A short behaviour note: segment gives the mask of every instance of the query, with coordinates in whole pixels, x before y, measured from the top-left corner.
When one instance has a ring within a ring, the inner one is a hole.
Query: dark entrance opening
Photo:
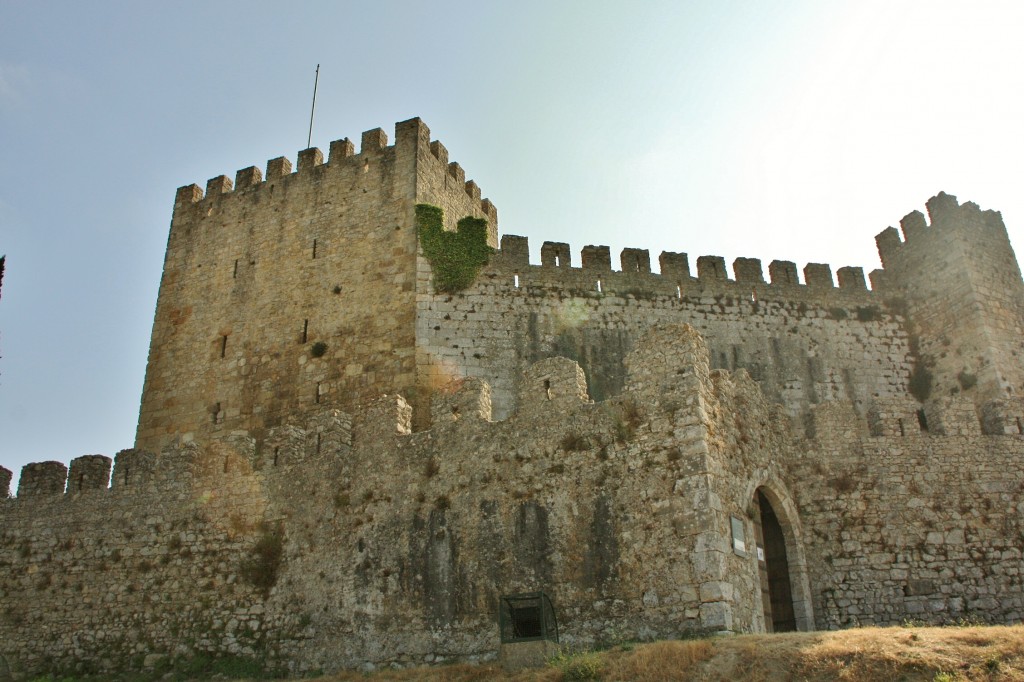
[[[543,634],[540,608],[537,606],[525,606],[511,609],[511,615],[513,634],[516,639],[521,639],[539,637]]]
[[[757,557],[761,578],[762,593],[766,630],[770,632],[796,631],[796,622],[793,604],[792,591],[784,534],[778,518],[768,499],[760,488],[755,493],[755,499],[758,515],[756,526],[758,547]]]
[[[549,640],[558,643],[558,626],[550,598],[542,592],[501,596],[499,622],[502,643],[506,643],[536,640]]]

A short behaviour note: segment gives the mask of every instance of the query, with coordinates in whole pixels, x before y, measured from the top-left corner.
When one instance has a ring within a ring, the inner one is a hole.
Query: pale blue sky
[[[859,0],[655,2],[184,2],[0,2],[0,252],[8,255],[0,312],[0,464],[17,473],[26,462],[114,452],[132,445],[174,188],[296,152],[305,146],[314,67],[322,64],[313,144],[326,149],[330,141],[419,115],[499,208],[499,231],[530,236],[535,258],[544,239],[611,246],[614,254],[628,246],[706,255],[772,258],[878,268],[873,236],[941,190],[1003,212],[1015,245],[1024,244],[1024,46],[1024,2]]]

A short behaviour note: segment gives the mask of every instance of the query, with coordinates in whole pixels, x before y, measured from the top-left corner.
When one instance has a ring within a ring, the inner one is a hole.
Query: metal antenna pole
[[[313,123],[313,119],[315,108],[315,102],[318,82],[319,64],[317,64],[316,71],[313,96],[310,119],[309,130],[309,134],[307,140],[307,150],[310,146],[311,142],[311,135]]]

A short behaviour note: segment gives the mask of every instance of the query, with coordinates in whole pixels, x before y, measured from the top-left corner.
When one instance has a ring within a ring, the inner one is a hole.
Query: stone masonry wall
[[[600,403],[589,402],[581,369],[568,359],[550,358],[531,367],[522,380],[521,410],[504,422],[490,422],[488,386],[470,379],[437,396],[433,429],[411,434],[411,409],[400,396],[381,397],[351,417],[330,410],[270,430],[260,444],[240,436],[200,448],[195,443],[167,449],[157,457],[136,449],[118,454],[111,490],[94,474],[80,493],[52,490],[33,481],[59,482],[66,471],[59,463],[23,474],[23,494],[0,504],[4,532],[0,541],[0,655],[19,670],[139,668],[159,658],[207,651],[248,656],[295,671],[492,657],[497,649],[496,611],[499,594],[544,589],[557,601],[564,643],[580,646],[627,639],[679,636],[688,630],[721,629],[730,621],[721,601],[722,575],[701,544],[709,541],[705,437],[698,404],[685,398],[706,374],[686,368],[694,353],[678,343],[678,403],[642,408],[659,389],[640,376],[631,395]],[[280,564],[266,593],[249,567],[261,542],[274,533],[282,539]],[[96,458],[73,461],[71,471],[98,465]]]
[[[554,598],[564,644],[571,646],[679,636],[690,631],[762,631],[766,626],[756,544],[755,494],[764,494],[782,524],[797,628],[969,617],[1000,622],[1021,617],[1020,510],[1024,482],[1011,465],[1024,445],[1021,436],[983,436],[957,405],[928,406],[937,433],[916,436],[913,401],[890,399],[871,406],[871,421],[855,414],[852,404],[834,401],[813,409],[805,432],[838,434],[823,440],[799,434],[745,371],[711,370],[708,349],[692,327],[671,325],[654,327],[627,356],[623,392],[603,402],[590,401],[582,368],[564,357],[535,362],[516,383],[518,409],[504,421],[493,421],[488,384],[469,377],[435,393],[431,429],[413,434],[411,406],[400,396],[383,396],[349,415],[330,408],[294,417],[257,440],[239,435],[206,444],[177,445],[157,456],[137,449],[118,453],[109,490],[105,487],[111,460],[98,456],[25,467],[18,497],[0,502],[0,656],[16,671],[150,669],[166,658],[205,652],[246,656],[294,672],[493,658],[498,647],[497,600],[501,594],[542,589]],[[730,517],[738,518],[749,543],[742,553],[732,547]]]
[[[1024,515],[1024,476],[1018,463],[1024,458],[1024,440],[1018,435],[982,436],[976,416],[970,429],[947,435],[920,431],[912,414],[903,420],[904,436],[899,437],[899,424],[887,430],[898,435],[872,436],[848,413],[852,428],[844,432],[833,430],[828,440],[805,441],[790,473],[797,492],[813,594],[817,629],[832,629],[861,625],[894,625],[910,619],[939,625],[964,619],[999,624],[1024,619]]]
[[[252,656],[275,650],[275,638],[286,638],[295,630],[286,617],[268,616],[256,589],[239,578],[240,565],[252,547],[264,521],[275,515],[236,452],[213,446],[203,453],[194,444],[162,452],[158,467],[148,453],[130,450],[119,453],[112,489],[105,480],[93,480],[88,487],[72,492],[34,491],[24,472],[19,497],[0,502],[3,524],[0,533],[0,653],[16,671],[76,670],[81,673],[155,665],[160,657],[208,651]],[[105,458],[108,477],[111,460]]]
[[[827,265],[810,264],[803,273],[807,284],[799,284],[795,264],[778,261],[771,263],[772,283],[765,283],[760,261],[739,258],[733,266],[738,280],[728,280],[723,259],[709,256],[698,259],[698,277],[690,277],[685,254],[661,254],[662,274],[651,274],[648,252],[629,248],[622,252],[622,271],[612,271],[607,247],[585,247],[582,268],[571,267],[568,245],[545,243],[540,266],[530,265],[525,238],[504,236],[501,249],[469,289],[456,295],[434,295],[429,288],[429,269],[421,263],[417,302],[417,346],[421,380],[435,388],[458,376],[480,377],[492,386],[495,416],[502,418],[515,410],[516,379],[529,364],[545,357],[564,356],[578,361],[587,373],[589,392],[598,400],[619,394],[624,382],[623,358],[651,326],[667,323],[691,323],[708,340],[712,368],[746,369],[774,402],[782,403],[790,415],[803,414],[813,404],[835,400],[852,401],[862,415],[873,398],[904,394],[912,362],[903,319],[887,307],[884,298],[866,289],[860,268],[840,268],[838,289]]]

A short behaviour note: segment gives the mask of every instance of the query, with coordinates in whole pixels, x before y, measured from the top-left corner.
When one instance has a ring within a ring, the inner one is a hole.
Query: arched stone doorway
[[[812,631],[815,626],[807,561],[803,546],[802,533],[797,505],[779,474],[768,467],[754,472],[741,499],[746,500],[747,517],[752,520],[755,534],[752,538],[763,553],[765,548],[763,533],[761,508],[763,499],[775,520],[768,525],[781,532],[782,542],[773,546],[784,548],[786,565],[783,575],[788,574],[789,602],[792,609],[792,625],[788,628],[800,631]],[[764,563],[756,553],[752,558],[758,570],[764,569],[762,594],[768,594],[767,607],[771,605],[771,583],[767,580],[768,554],[764,555]],[[765,611],[764,628],[768,631],[773,631],[776,618]],[[761,623],[754,623],[755,628]]]
[[[793,589],[785,535],[779,519],[764,488],[757,488],[754,494],[754,516],[755,536],[757,544],[757,560],[760,578],[766,632],[784,632],[797,630],[796,612],[794,606]]]

